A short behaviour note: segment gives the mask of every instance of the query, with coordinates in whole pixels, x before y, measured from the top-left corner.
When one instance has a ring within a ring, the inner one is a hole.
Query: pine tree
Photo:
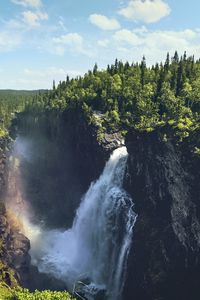
[[[55,90],[55,80],[53,80],[53,90]]]
[[[145,56],[143,56],[142,61],[140,66],[141,70],[141,81],[142,87],[143,87],[145,83],[145,79],[146,67],[146,61]]]
[[[98,66],[96,62],[93,68],[93,74],[96,75],[98,70]]]
[[[164,68],[167,72],[169,70],[170,60],[169,51],[167,54],[166,60],[164,66]]]

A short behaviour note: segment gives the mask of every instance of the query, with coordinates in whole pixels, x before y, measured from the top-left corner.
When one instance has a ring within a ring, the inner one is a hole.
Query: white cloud
[[[23,19],[24,23],[25,23],[29,26],[31,27],[35,27],[40,26],[40,21],[48,20],[48,15],[47,13],[43,13],[39,11],[37,12],[33,12],[29,10],[27,11],[22,12]]]
[[[103,39],[105,40],[100,40],[97,42],[99,46],[103,47],[107,47],[109,45],[110,41],[107,39]]]
[[[196,33],[197,32],[191,30],[175,31],[162,31],[156,30],[158,31],[150,31],[145,35],[144,40],[144,44],[148,47],[152,48],[151,47],[165,50],[166,49],[170,49],[170,50],[178,48],[182,49],[182,53],[186,48],[190,47],[190,43],[192,43],[196,44],[194,39],[198,38],[199,41],[200,39],[200,35]]]
[[[12,34],[11,32],[7,32],[5,31],[0,33],[0,52],[5,52],[10,51],[16,48],[21,44],[21,40],[20,36],[16,34]]]
[[[53,79],[57,84],[61,79],[61,81],[66,79],[66,75],[69,75],[71,77],[75,77],[79,75],[83,75],[84,71],[80,69],[72,69],[60,67],[54,65],[48,67],[48,66],[44,68],[30,67],[20,70],[21,69],[15,70],[12,77],[10,72],[7,72],[7,67],[3,72],[0,82],[0,88],[3,89],[7,88],[18,89],[26,89],[30,90],[39,89],[48,89],[52,88]],[[1,73],[1,68],[0,71]]]
[[[114,40],[120,43],[125,43],[131,46],[142,46],[147,48],[152,49],[156,48],[168,51],[170,49],[174,49],[182,47],[187,47],[191,44],[196,45],[200,42],[200,33],[196,30],[187,29],[182,31],[178,31],[156,30],[148,30],[144,28],[137,28],[131,31],[126,29],[118,30],[113,36]]]
[[[54,37],[52,40],[52,46],[50,50],[51,53],[62,56],[63,55],[67,52],[71,52],[76,55],[77,54],[81,54],[85,55],[89,57],[93,56],[94,49],[92,52],[88,44],[87,49],[84,46],[84,42],[83,37],[79,34],[75,32],[73,33],[69,33],[58,37]],[[47,47],[49,47],[48,44]]]
[[[132,32],[131,31],[126,29],[122,29],[122,30],[116,32],[113,37],[114,37],[115,40],[119,42],[125,42],[131,45],[136,46],[141,44],[142,43],[142,39],[139,37],[138,36],[136,33]]]
[[[115,56],[118,56],[119,59],[130,60],[136,61],[141,60],[142,55],[145,55],[147,59],[147,62],[152,63],[158,62],[166,58],[166,53],[169,52],[173,55],[176,49],[182,55],[186,50],[189,55],[196,55],[198,58],[200,51],[200,33],[198,29],[193,30],[187,29],[181,31],[157,30],[149,30],[144,27],[141,28],[136,28],[132,31],[124,29],[118,31],[113,34],[113,39],[112,46],[115,51]],[[111,51],[111,47],[109,50]]]
[[[110,19],[103,15],[97,14],[93,14],[89,16],[89,21],[94,25],[101,29],[106,30],[116,30],[120,28],[121,27],[119,23],[116,19],[112,18],[110,18]]]
[[[66,79],[66,75],[68,75],[71,77],[75,77],[79,75],[83,75],[84,72],[80,70],[70,69],[66,68],[51,66],[44,68],[40,69],[32,68],[25,68],[19,75],[15,82],[12,83],[14,84],[18,83],[19,86],[22,86],[28,89],[48,88],[52,88],[52,84],[53,80],[55,80],[57,84],[61,79],[61,81]]]
[[[168,4],[162,0],[129,0],[128,6],[119,10],[118,14],[122,15],[128,19],[135,21],[141,21],[147,23],[153,23],[158,21],[164,17],[168,16],[170,14],[171,10]]]
[[[40,8],[42,5],[42,1],[40,0],[11,0],[11,2],[13,2],[15,4],[20,5],[25,7]]]
[[[51,51],[54,55],[55,54],[59,56],[63,56],[64,55],[66,51],[65,47],[59,45],[57,46],[52,47],[50,53]]]
[[[82,36],[77,33],[68,33],[68,34],[60,36],[60,37],[53,38],[53,42],[58,44],[69,45],[81,45],[83,41],[83,40]]]

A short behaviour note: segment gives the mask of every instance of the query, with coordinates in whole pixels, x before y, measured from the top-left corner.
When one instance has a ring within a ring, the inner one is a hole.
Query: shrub
[[[0,287],[0,300],[73,300],[73,299],[70,294],[65,291],[62,292],[58,291],[51,291],[47,290],[41,291],[36,290],[36,291],[32,293],[27,289],[18,288],[12,289],[5,284],[1,282]]]

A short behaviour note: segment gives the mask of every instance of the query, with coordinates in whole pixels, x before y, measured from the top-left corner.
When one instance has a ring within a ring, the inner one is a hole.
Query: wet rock
[[[123,146],[124,146],[124,139],[120,132],[116,133],[105,133],[105,134],[101,142],[101,144],[105,150],[106,151],[112,152],[113,151],[117,148]]]

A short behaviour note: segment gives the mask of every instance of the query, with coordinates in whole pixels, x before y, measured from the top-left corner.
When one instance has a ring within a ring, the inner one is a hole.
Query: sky
[[[194,54],[196,59],[200,57],[200,23],[199,18],[200,0],[88,0],[0,0],[0,89],[44,89],[51,88],[53,80],[57,81],[66,79],[66,75],[73,77],[84,74],[97,63],[100,70],[110,64],[116,59],[132,62],[141,61],[144,54],[149,65],[165,59],[167,52],[172,56],[177,49],[181,56],[185,50],[190,55]]]

